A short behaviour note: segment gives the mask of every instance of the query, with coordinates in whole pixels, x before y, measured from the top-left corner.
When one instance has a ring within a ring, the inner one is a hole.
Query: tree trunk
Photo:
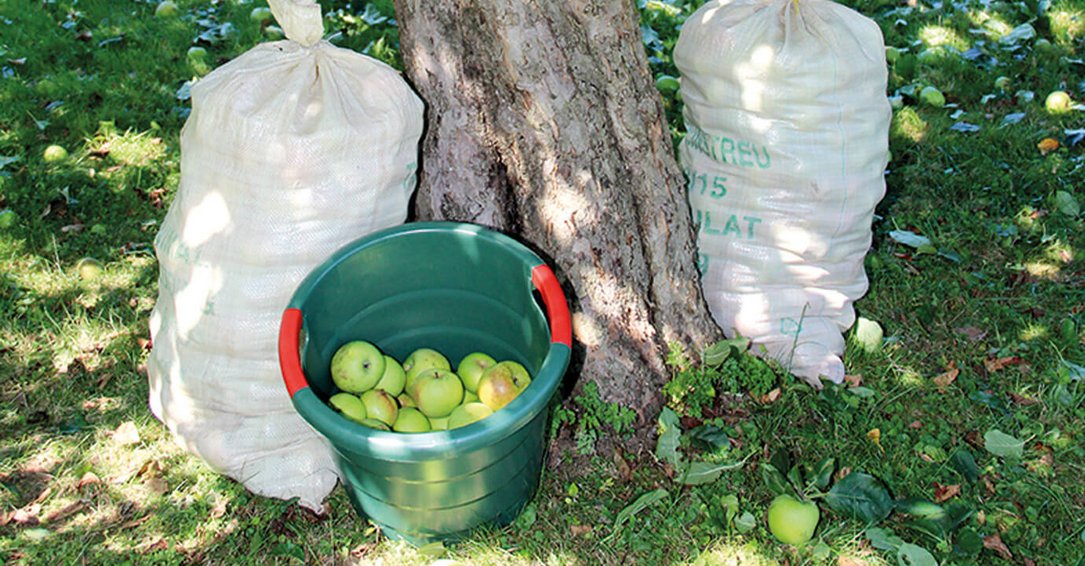
[[[660,389],[669,374],[664,362],[669,342],[679,342],[694,351],[721,336],[702,298],[696,266],[695,243],[683,183],[641,40],[636,9],[632,0],[483,0],[467,1],[395,0],[403,59],[408,77],[427,104],[427,126],[415,213],[421,219],[443,219],[476,222],[510,234],[540,251],[563,281],[573,310],[574,358],[581,379],[596,381],[602,399],[636,409],[645,423],[661,405]]]

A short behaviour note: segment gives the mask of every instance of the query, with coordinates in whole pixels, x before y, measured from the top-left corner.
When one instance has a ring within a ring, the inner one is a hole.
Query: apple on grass
[[[365,407],[367,417],[378,420],[388,425],[394,424],[397,418],[398,406],[394,398],[385,391],[377,389],[371,389],[361,394],[360,398]]]
[[[361,399],[354,395],[349,393],[337,393],[329,398],[329,404],[333,409],[354,422],[362,423],[367,417],[366,409]]]
[[[408,392],[412,389],[412,384],[420,372],[431,368],[451,371],[451,365],[445,356],[436,350],[428,348],[419,348],[409,354],[402,363],[402,367],[406,375],[405,387]]]
[[[519,395],[521,391],[527,387],[531,381],[529,374],[524,366],[514,361],[502,361],[485,372],[480,381],[478,391],[479,400],[493,410],[496,411],[505,406]]]
[[[416,408],[410,407],[406,407],[399,410],[397,417],[393,425],[393,430],[397,432],[412,433],[430,432],[431,428],[430,420]]]
[[[477,392],[479,382],[483,373],[498,362],[491,356],[482,352],[474,352],[465,356],[457,365],[456,372],[460,377],[467,391]]]
[[[408,392],[415,402],[419,410],[429,418],[447,417],[462,402],[464,393],[463,385],[459,377],[452,371],[434,368],[425,370],[418,374],[411,388]]]
[[[386,392],[393,397],[400,395],[403,391],[405,386],[405,373],[398,361],[388,355],[384,355],[385,367],[383,374],[375,388]]]
[[[353,393],[360,393],[373,388],[380,380],[384,372],[385,361],[382,353],[371,343],[359,340],[355,340],[342,345],[333,356],[330,370],[333,381],[340,390]]]
[[[448,417],[448,428],[449,430],[466,426],[485,418],[493,414],[493,410],[484,404],[479,402],[466,403],[455,408]]]
[[[768,510],[768,523],[770,531],[776,539],[786,544],[797,545],[807,542],[812,538],[820,518],[819,508],[813,501],[800,501],[789,495],[784,494],[776,497],[771,503]]]

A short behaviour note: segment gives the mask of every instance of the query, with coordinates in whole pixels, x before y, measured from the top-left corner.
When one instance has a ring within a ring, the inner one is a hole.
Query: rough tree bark
[[[661,405],[660,389],[668,375],[664,362],[669,341],[695,349],[721,336],[706,307],[697,280],[695,245],[682,181],[640,36],[637,11],[632,0],[395,0],[402,55],[408,77],[427,104],[427,126],[415,211],[418,218],[472,221],[510,233],[541,251],[564,281],[571,302],[580,378],[595,381],[604,400],[635,408],[645,423]]]

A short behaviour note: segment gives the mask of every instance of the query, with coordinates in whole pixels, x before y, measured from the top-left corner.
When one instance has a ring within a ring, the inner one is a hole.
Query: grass
[[[839,469],[863,470],[880,479],[895,498],[934,499],[960,489],[944,503],[969,511],[963,524],[943,535],[898,511],[878,525],[948,564],[989,564],[1002,560],[995,534],[1016,563],[1071,564],[1085,556],[1085,395],[1080,366],[1085,365],[1085,233],[1079,209],[1085,172],[1082,111],[1048,112],[1043,101],[1055,89],[1084,100],[1085,7],[1080,0],[906,3],[863,0],[850,4],[879,22],[888,44],[902,50],[891,70],[889,93],[902,104],[894,113],[887,195],[880,206],[867,266],[871,291],[856,305],[860,315],[883,325],[887,338],[881,349],[869,352],[851,338],[845,360],[859,387],[831,387],[818,392],[784,377],[774,400],[719,395],[697,416],[678,410],[677,451],[624,455],[606,437],[629,432],[630,415],[590,395],[565,400],[554,419],[555,446],[538,495],[513,526],[480,532],[454,546],[418,549],[388,541],[351,510],[342,489],[333,491],[325,516],[315,516],[290,503],[255,497],[184,452],[148,412],[145,369],[147,318],[156,297],[157,268],[150,243],[179,182],[179,133],[187,113],[186,84],[275,32],[249,16],[253,3],[181,0],[179,18],[154,18],[155,2],[59,1],[28,3],[0,0],[0,207],[13,225],[0,229],[0,511],[0,556],[13,563],[215,562],[428,563],[439,557],[480,564],[595,563],[896,563],[896,553],[874,545],[863,524],[823,506],[816,542],[799,549],[775,543],[762,520],[772,495],[757,468],[782,450],[808,465],[833,456]],[[324,3],[327,29],[340,44],[396,64],[396,34],[389,2]],[[700,2],[640,1],[654,74],[677,76],[669,55],[681,22]],[[669,457],[744,465],[702,485],[683,486]],[[989,450],[984,436],[995,429],[1024,442],[1020,457],[1002,457]],[[672,132],[681,136],[680,99],[661,81]],[[916,94],[930,84],[946,94],[947,108],[924,106]],[[674,379],[696,384],[714,379],[691,358],[694,362]],[[707,425],[729,441],[706,446],[693,431]],[[51,144],[65,148],[68,157],[48,162],[43,155]],[[926,237],[930,246],[911,247],[902,231]],[[83,257],[100,261],[101,273],[78,269]],[[185,55],[197,43],[208,51],[203,61]],[[977,465],[973,476],[957,454],[968,453]]]

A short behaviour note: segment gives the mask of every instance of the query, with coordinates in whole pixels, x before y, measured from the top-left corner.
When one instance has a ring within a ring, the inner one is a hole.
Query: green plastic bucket
[[[470,223],[411,223],[377,232],[342,247],[300,283],[283,315],[279,340],[279,359],[285,383],[297,412],[332,445],[347,494],[356,510],[382,527],[388,535],[418,544],[459,538],[469,530],[487,524],[499,526],[510,523],[530,500],[538,484],[545,452],[548,406],[568,366],[571,340],[570,317],[565,297],[550,268],[533,252],[509,237]],[[355,339],[367,340],[399,360],[418,347],[436,348],[454,364],[474,350],[522,363],[532,373],[532,383],[514,401],[487,418],[457,430],[407,434],[370,429],[347,420],[324,404],[335,391],[328,366],[338,346]]]

